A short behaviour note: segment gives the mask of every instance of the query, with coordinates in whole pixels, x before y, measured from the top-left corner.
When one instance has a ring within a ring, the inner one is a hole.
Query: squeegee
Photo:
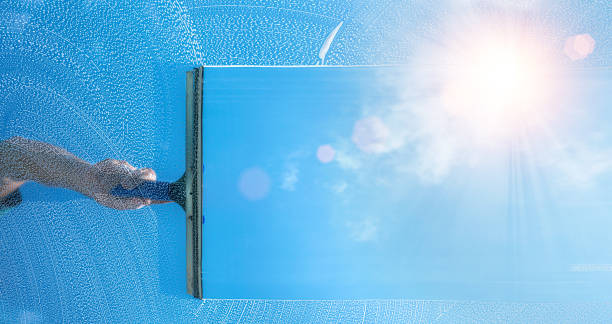
[[[112,190],[111,194],[124,198],[135,197],[161,201],[174,201],[182,207],[186,215],[187,236],[186,240],[187,292],[195,298],[203,299],[202,278],[202,225],[204,220],[202,207],[203,191],[203,166],[202,123],[203,99],[203,66],[187,72],[186,79],[186,166],[184,174],[175,182],[147,181],[132,190],[126,190],[120,185]]]

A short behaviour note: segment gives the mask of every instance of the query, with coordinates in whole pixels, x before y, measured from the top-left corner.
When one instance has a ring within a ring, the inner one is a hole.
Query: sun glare
[[[553,58],[547,56],[547,48],[541,43],[535,41],[533,37],[527,37],[519,32],[497,31],[490,27],[487,32],[469,36],[463,35],[461,39],[451,41],[455,46],[448,49],[443,60],[450,63],[441,77],[441,96],[443,107],[451,118],[463,124],[470,131],[482,137],[494,138],[505,137],[516,133],[523,127],[541,122],[550,117],[550,101],[556,86],[551,74],[554,70]]]

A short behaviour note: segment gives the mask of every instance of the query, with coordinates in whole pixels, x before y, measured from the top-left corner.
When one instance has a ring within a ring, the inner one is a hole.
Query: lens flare
[[[584,59],[588,56],[594,51],[595,45],[595,40],[588,34],[580,34],[568,38],[565,43],[564,49],[564,53],[573,61]]]
[[[316,154],[319,161],[324,164],[333,161],[336,152],[335,152],[334,148],[330,145],[326,144],[327,145],[322,145],[318,147]]]

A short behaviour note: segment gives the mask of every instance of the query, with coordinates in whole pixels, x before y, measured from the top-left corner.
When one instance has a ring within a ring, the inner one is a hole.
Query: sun
[[[482,23],[463,32],[452,33],[446,41],[446,45],[433,55],[433,64],[443,67],[435,76],[440,95],[440,103],[447,116],[461,126],[464,131],[476,136],[494,140],[507,138],[515,135],[528,127],[544,122],[550,118],[552,113],[552,100],[558,88],[554,76],[557,69],[554,56],[544,37],[529,33],[520,28],[498,28],[493,21],[486,24]]]
[[[529,53],[525,50],[517,49],[499,44],[483,44],[483,48],[478,48],[466,58],[464,62],[457,71],[459,73],[450,80],[449,88],[464,94],[458,104],[473,106],[477,112],[496,114],[502,113],[510,115],[532,99],[534,95],[532,80],[537,77],[537,66],[529,61]],[[460,95],[455,92],[455,96]]]

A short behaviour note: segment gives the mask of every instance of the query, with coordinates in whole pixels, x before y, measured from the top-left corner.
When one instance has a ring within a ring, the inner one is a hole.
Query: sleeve
[[[0,212],[3,211],[13,208],[19,205],[22,201],[22,197],[19,188],[8,195],[2,198],[0,198]]]

